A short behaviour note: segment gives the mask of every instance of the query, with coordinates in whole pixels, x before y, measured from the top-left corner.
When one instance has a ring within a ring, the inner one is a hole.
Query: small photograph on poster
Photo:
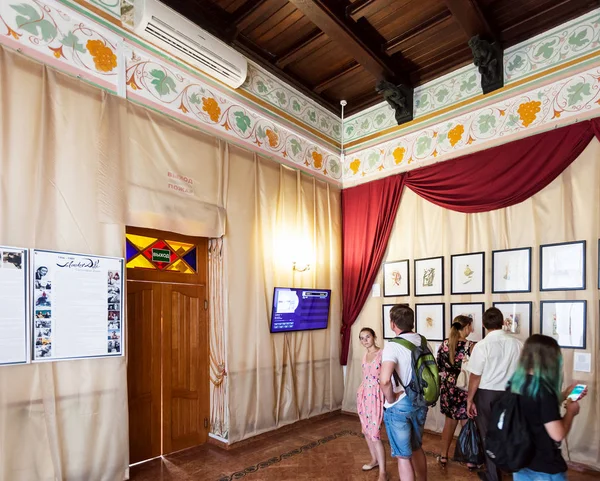
[[[113,303],[108,305],[108,310],[111,311],[120,311],[120,303]]]
[[[108,285],[111,286],[120,286],[120,272],[116,271],[108,271]]]
[[[23,252],[7,251],[3,251],[2,256],[2,269],[22,269],[23,257]]]
[[[39,307],[51,307],[51,303],[50,292],[45,290],[36,290],[34,296],[35,294],[35,304],[36,308]]]
[[[109,340],[120,340],[121,338],[121,333],[120,329],[116,330],[116,329],[112,330],[109,330],[108,337]]]
[[[37,359],[41,359],[48,358],[52,357],[52,346],[51,342],[47,344],[38,345],[36,342],[35,351],[35,358]]]
[[[41,310],[36,310],[35,314],[35,318],[38,319],[50,319],[51,317],[51,310],[49,309],[43,309]]]
[[[47,281],[50,273],[48,266],[44,265],[37,267],[35,271],[35,281],[40,281],[44,280]]]
[[[51,284],[51,280],[47,279],[42,279],[44,280],[37,280],[34,282],[34,286],[36,290],[41,290],[39,289],[46,290],[51,290],[52,285]]]
[[[51,321],[48,319],[36,319],[35,322],[35,328],[37,329],[46,328],[50,328],[51,326]]]
[[[116,286],[110,286],[108,289],[108,303],[116,304],[120,303],[121,299],[120,288]]]
[[[108,314],[108,320],[111,321],[119,321],[120,319],[120,311],[116,310],[118,311],[109,311]]]
[[[108,343],[108,353],[111,354],[121,353],[121,344],[119,340],[109,340]]]
[[[120,330],[121,326],[121,325],[120,321],[111,321],[108,323],[108,327],[109,331],[116,330]]]

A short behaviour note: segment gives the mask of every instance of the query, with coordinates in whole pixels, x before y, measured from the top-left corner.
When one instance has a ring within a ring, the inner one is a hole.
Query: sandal
[[[473,465],[467,464],[467,469],[468,467],[469,472],[474,472],[478,471],[479,467],[477,465]]]
[[[374,469],[378,467],[379,466],[377,462],[376,464],[372,465],[368,464],[363,465],[362,468],[363,471],[369,471]]]
[[[446,468],[448,461],[448,460],[447,456],[443,456],[439,455],[437,459],[438,463],[440,464],[442,468]]]

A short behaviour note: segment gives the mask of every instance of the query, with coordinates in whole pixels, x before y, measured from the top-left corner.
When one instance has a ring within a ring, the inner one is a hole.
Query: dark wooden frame
[[[386,262],[383,265],[383,291],[384,297],[403,297],[410,296],[410,283],[411,279],[410,274],[410,259],[404,259],[402,260]],[[407,288],[405,294],[386,294],[386,273],[385,269],[387,265],[395,264],[398,263],[406,263],[407,281]]]
[[[565,242],[540,245],[539,266],[539,286],[541,292],[560,291],[566,291],[585,290],[587,281],[586,277],[587,265],[587,249],[586,240],[579,241]],[[557,247],[565,245],[573,245],[576,244],[581,244],[583,248],[583,260],[582,283],[582,287],[575,287],[543,288],[543,256],[544,248],[553,247]]]
[[[451,294],[454,295],[485,294],[485,252],[481,251],[481,252],[468,253],[451,255],[451,274],[450,278],[451,284]],[[471,291],[463,292],[455,292],[454,285],[454,262],[455,258],[463,257],[468,256],[473,256],[475,255],[480,255],[481,257],[482,277],[480,290]]]
[[[426,338],[428,341],[437,342],[443,342],[445,338],[446,332],[445,326],[446,318],[446,310],[445,312],[446,307],[445,303],[419,303],[415,305],[415,332],[419,333],[418,327],[418,323],[419,315],[418,317],[419,306],[442,306],[442,334],[441,339]]]
[[[522,247],[520,248],[516,248],[496,250],[492,250],[492,273],[491,286],[492,294],[496,294],[499,293],[503,294],[512,293],[518,293],[531,292],[531,288],[532,262],[532,247]],[[496,253],[500,253],[518,251],[524,251],[524,250],[528,251],[529,255],[528,289],[524,290],[510,290],[506,291],[502,290],[496,290],[494,283],[495,265],[495,259],[494,257]]]
[[[552,335],[546,334],[544,332],[544,305],[551,304],[562,304],[567,303],[572,304],[579,303],[583,303],[583,334],[583,346],[566,346],[559,343],[559,347],[567,349],[576,349],[585,350],[587,345],[587,300],[545,300],[540,302],[540,333],[552,337]]]
[[[508,301],[506,302],[493,302],[493,307],[498,307],[498,305],[505,305],[524,304],[528,305],[529,313],[529,334],[527,337],[531,336],[534,333],[532,332],[533,326],[533,302],[531,301]],[[485,328],[484,326],[484,330],[485,332]]]
[[[450,306],[450,321],[451,323],[454,318],[453,313],[453,306],[458,305],[477,305],[481,306],[481,310],[482,316],[483,318],[483,314],[485,311],[485,303],[483,302],[457,302],[455,303],[451,303]],[[485,337],[486,331],[482,320],[482,329],[481,333],[482,339]]]
[[[444,256],[437,256],[433,257],[414,259],[414,296],[417,297],[440,296],[444,296],[445,286],[444,258]],[[441,274],[442,278],[441,285],[441,292],[437,293],[425,294],[417,294],[417,263],[420,262],[430,260],[434,260],[437,259],[441,259]]]

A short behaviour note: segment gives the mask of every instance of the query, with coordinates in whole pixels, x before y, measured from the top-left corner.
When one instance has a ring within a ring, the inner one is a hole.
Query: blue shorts
[[[513,481],[566,481],[567,477],[566,473],[551,474],[538,472],[530,470],[526,468],[517,472],[513,474]]]
[[[406,396],[384,412],[384,421],[388,437],[391,447],[391,453],[392,457],[408,458],[412,456],[413,451],[420,449],[422,445],[423,432],[428,410],[428,407],[414,407],[410,399]]]

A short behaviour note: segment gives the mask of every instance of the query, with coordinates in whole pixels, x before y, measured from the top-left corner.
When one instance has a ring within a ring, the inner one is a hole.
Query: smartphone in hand
[[[568,394],[567,399],[569,399],[572,401],[578,401],[585,390],[587,386],[583,384],[577,384],[573,389],[569,395]]]

